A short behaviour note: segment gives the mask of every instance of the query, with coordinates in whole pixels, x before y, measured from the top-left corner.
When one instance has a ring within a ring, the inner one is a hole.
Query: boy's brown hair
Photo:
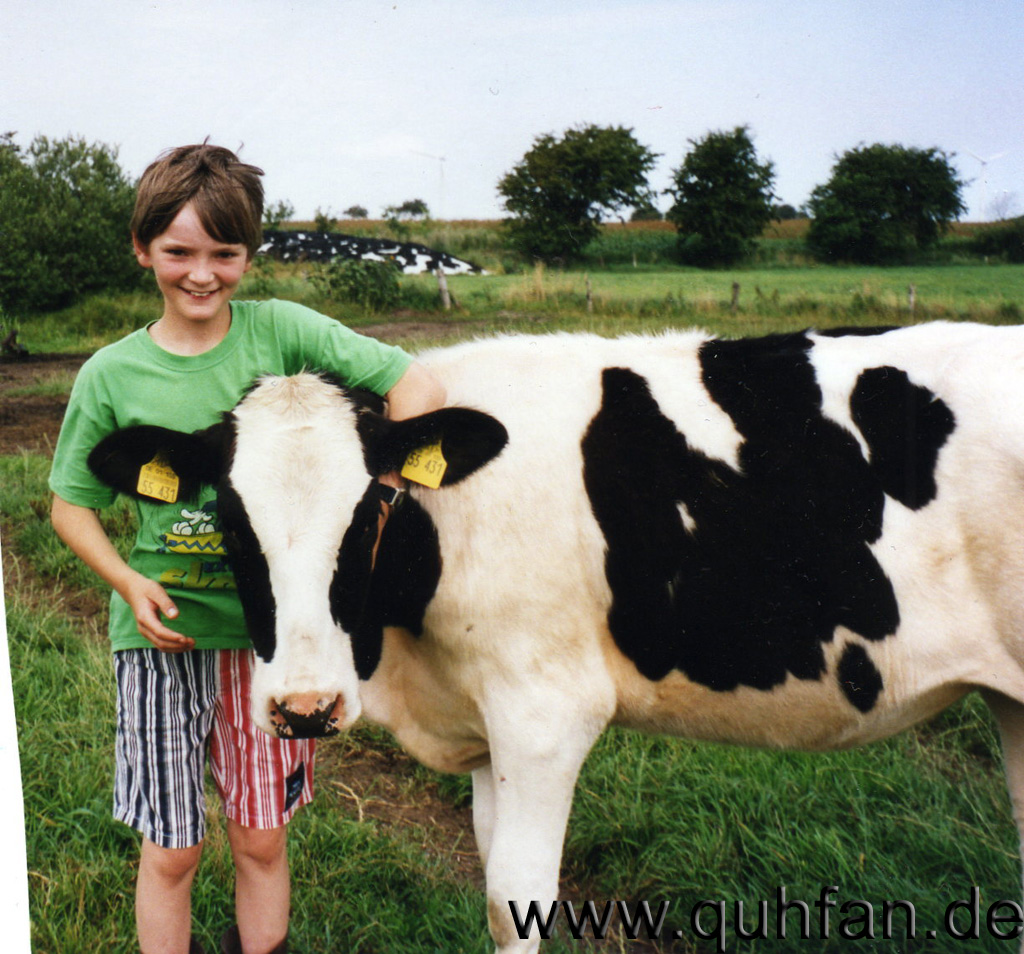
[[[144,171],[139,183],[135,207],[131,222],[131,232],[144,248],[168,228],[181,209],[191,202],[204,228],[213,239],[219,242],[245,245],[251,259],[262,242],[262,221],[264,194],[261,179],[262,169],[243,162],[229,149],[204,143],[177,147],[162,154]]]

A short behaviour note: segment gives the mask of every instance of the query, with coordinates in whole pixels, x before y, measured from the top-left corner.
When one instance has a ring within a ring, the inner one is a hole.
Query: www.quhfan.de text
[[[745,905],[742,901],[701,900],[689,910],[685,927],[668,925],[670,904],[661,900],[653,911],[647,901],[632,903],[614,900],[584,902],[578,911],[569,900],[544,906],[532,900],[524,913],[514,901],[508,902],[519,938],[534,936],[549,940],[560,926],[575,940],[588,936],[602,940],[616,933],[630,940],[682,939],[687,936],[717,941],[716,951],[725,953],[727,937],[745,940],[826,940],[833,936],[848,940],[890,940],[896,936],[910,940],[946,936],[966,942],[979,939],[983,933],[1001,939],[1015,939],[1024,935],[1024,910],[1018,901],[1000,900],[983,906],[979,888],[971,887],[968,897],[951,901],[946,907],[941,926],[923,927],[918,924],[914,903],[905,900],[873,902],[858,898],[839,900],[839,885],[826,885],[815,900],[790,899],[784,886],[777,888],[774,899]]]

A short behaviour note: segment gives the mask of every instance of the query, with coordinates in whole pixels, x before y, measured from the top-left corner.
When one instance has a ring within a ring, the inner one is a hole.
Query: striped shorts
[[[113,653],[117,695],[117,724],[114,817],[136,829],[162,848],[183,848],[201,843],[206,832],[205,769],[208,754],[211,773],[228,818],[245,827],[267,829],[283,826],[300,806],[312,800],[314,740],[279,740],[263,732],[252,723],[249,702],[253,655],[252,650],[197,650],[181,653],[164,653],[154,648],[124,650]]]

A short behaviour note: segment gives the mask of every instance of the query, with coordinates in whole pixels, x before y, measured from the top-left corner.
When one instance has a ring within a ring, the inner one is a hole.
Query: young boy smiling
[[[206,752],[223,805],[235,872],[236,925],[223,937],[222,950],[228,954],[285,954],[291,891],[284,826],[298,808],[312,799],[313,742],[275,739],[257,730],[250,721],[248,693],[252,654],[229,567],[219,546],[213,492],[185,505],[146,500],[138,504],[139,532],[127,562],[109,541],[97,513],[115,497],[86,467],[87,452],[105,435],[118,428],[146,422],[191,432],[214,424],[260,373],[292,374],[307,366],[333,371],[348,383],[386,395],[391,418],[410,417],[442,406],[446,395],[436,378],[404,352],[356,334],[330,319],[288,301],[237,302],[232,299],[261,241],[262,172],[225,149],[205,144],[175,149],[155,160],[141,178],[131,230],[138,263],[152,270],[164,302],[159,319],[93,355],[78,374],[56,449],[51,477],[53,526],[74,552],[112,586],[110,630],[118,695],[114,816],[143,833],[136,892],[136,921],[141,954],[184,954],[201,950],[191,936],[191,890],[205,835],[204,768]]]

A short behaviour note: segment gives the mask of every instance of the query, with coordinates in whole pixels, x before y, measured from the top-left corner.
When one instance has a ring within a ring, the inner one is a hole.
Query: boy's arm
[[[163,652],[180,652],[195,648],[193,640],[164,626],[160,618],[162,614],[174,619],[178,612],[166,590],[157,582],[149,579],[128,566],[109,540],[95,511],[88,508],[72,504],[54,494],[51,512],[51,520],[56,532],[77,556],[118,592],[132,610],[140,633]]]
[[[421,364],[414,361],[394,386],[387,392],[388,410],[388,417],[393,420],[400,420],[439,409],[444,406],[447,396],[444,386],[434,373]]]

